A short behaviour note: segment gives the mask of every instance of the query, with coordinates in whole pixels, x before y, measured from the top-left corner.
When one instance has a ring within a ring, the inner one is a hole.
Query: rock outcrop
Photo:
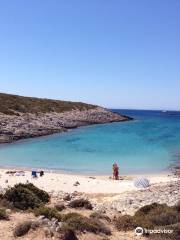
[[[146,205],[149,205],[155,202],[161,204],[167,204],[168,206],[172,206],[178,203],[178,202],[180,198],[180,180],[175,180],[177,181],[172,181],[168,183],[164,183],[152,184],[149,189],[144,189],[130,192],[126,192],[119,195],[115,196],[115,200],[107,201],[106,200],[101,203],[95,203],[93,208],[97,211],[112,212],[118,212],[124,214],[128,214],[132,215],[140,208]]]
[[[116,122],[131,120],[131,118],[114,113],[106,109],[100,107],[96,107],[91,109],[84,109],[82,110],[76,109],[60,113],[56,112],[50,112],[42,113],[44,112],[30,113],[25,113],[19,112],[15,115],[11,115],[0,113],[0,143],[7,143],[22,139],[35,137],[47,135],[60,132],[66,131],[69,129],[75,128],[92,124],[98,124]]]

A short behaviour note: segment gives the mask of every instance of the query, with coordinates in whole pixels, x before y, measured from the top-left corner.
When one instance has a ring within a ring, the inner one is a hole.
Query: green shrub
[[[93,207],[92,206],[90,202],[88,201],[90,200],[82,199],[78,199],[74,200],[69,203],[69,207],[74,208],[83,208],[87,209],[92,210]]]
[[[21,186],[16,185],[16,186],[12,188],[7,190],[4,196],[4,197],[7,201],[12,202],[14,207],[23,210],[27,210],[28,208],[32,208],[32,209],[39,206],[41,203],[40,199],[31,191],[30,190],[25,188]]]
[[[126,215],[122,216],[115,220],[115,225],[118,230],[121,231],[133,230],[135,228],[139,226],[140,227],[148,229],[153,229],[157,227],[170,226],[171,226],[180,222],[180,213],[178,209],[177,205],[173,207],[170,207],[165,204],[152,203],[154,204],[147,205],[141,208],[132,216]]]
[[[174,224],[178,222],[180,222],[180,214],[179,214],[174,210],[172,208],[169,208],[165,209],[161,211],[154,211],[146,217],[152,222],[152,224],[155,226],[162,226]]]
[[[116,220],[115,219],[115,224],[118,230],[123,230],[125,231],[133,229],[138,226],[143,228],[150,229],[159,228],[157,227],[163,228],[166,226],[170,227],[171,226],[180,222],[180,213],[178,210],[178,205],[174,206],[175,207],[170,207],[165,204],[152,203],[154,204],[147,205],[141,208],[132,216],[127,215],[120,217]],[[161,236],[159,234],[159,240]]]
[[[31,191],[44,203],[48,203],[50,199],[50,197],[48,193],[43,190],[40,189],[35,186],[31,183],[27,183],[29,184],[19,184],[19,186],[21,186],[25,188],[30,190]]]
[[[50,198],[48,194],[44,191],[39,189],[32,184],[16,184],[15,186],[7,190],[5,194],[4,195],[4,199],[13,204],[14,207],[22,210],[26,210],[30,208],[33,209],[39,207],[40,205],[48,202]]]
[[[174,207],[170,207],[165,204],[161,204],[153,203],[153,204],[145,206],[139,209],[135,214],[133,218],[136,223],[137,226],[140,226],[146,228],[152,228],[156,226],[161,226],[170,225],[176,223],[180,221],[180,213],[178,213]]]
[[[166,205],[155,203],[153,203],[149,205],[146,205],[142,207],[138,210],[136,211],[135,216],[143,216],[148,214],[154,210],[159,208],[160,209],[164,208]]]
[[[26,189],[22,187],[17,187],[19,188],[13,188],[9,190],[5,193],[5,198],[9,201],[13,203],[14,207],[19,208],[17,209],[25,210],[29,208],[34,208],[40,205],[41,202],[40,201],[36,196],[36,195],[27,189]]]
[[[7,214],[5,209],[0,209],[0,220],[8,220],[9,218]]]
[[[43,215],[47,218],[51,220],[53,218],[55,218],[59,220],[60,222],[62,217],[55,208],[52,208],[44,206],[40,206],[39,208],[35,208],[34,211],[35,216],[38,216]]]
[[[111,231],[100,221],[96,219],[93,219],[85,217],[77,213],[68,213],[62,217],[62,221],[67,225],[74,230],[78,230],[78,231],[82,232],[86,231],[94,233],[102,233],[108,235],[112,234],[111,233]]]
[[[18,237],[23,236],[28,233],[28,232],[31,228],[32,221],[31,223],[31,221],[27,221],[23,223],[21,223],[15,227],[14,231],[13,233],[15,237]]]

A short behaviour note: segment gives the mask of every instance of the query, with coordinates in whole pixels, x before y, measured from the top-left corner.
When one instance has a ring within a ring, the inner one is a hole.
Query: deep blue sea
[[[166,171],[175,158],[180,155],[180,112],[145,111],[143,110],[113,110],[132,117],[133,121],[90,126],[78,128],[65,133],[57,134],[45,137],[20,141],[16,143],[0,145],[0,166],[12,166],[34,168],[39,168],[63,170],[69,172],[104,174],[111,173],[112,165],[115,161],[119,164],[121,174],[144,173],[154,173]]]

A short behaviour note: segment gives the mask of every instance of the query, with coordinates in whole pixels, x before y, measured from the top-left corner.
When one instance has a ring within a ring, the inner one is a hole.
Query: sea
[[[119,166],[121,175],[130,174],[160,173],[168,171],[173,163],[180,155],[180,112],[170,111],[125,110],[119,109],[113,109],[113,111],[135,118],[131,121],[111,123],[107,124],[93,125],[77,128],[64,133],[60,133],[48,136],[19,141],[15,143],[0,145],[0,166],[7,167],[17,167],[33,169],[45,169],[62,171],[67,173],[98,174],[110,174],[112,170],[112,164],[116,162]]]

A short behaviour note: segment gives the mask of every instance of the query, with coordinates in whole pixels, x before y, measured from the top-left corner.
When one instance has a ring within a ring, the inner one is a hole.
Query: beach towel
[[[25,172],[21,171],[17,172],[16,171],[15,176],[25,176]]]

